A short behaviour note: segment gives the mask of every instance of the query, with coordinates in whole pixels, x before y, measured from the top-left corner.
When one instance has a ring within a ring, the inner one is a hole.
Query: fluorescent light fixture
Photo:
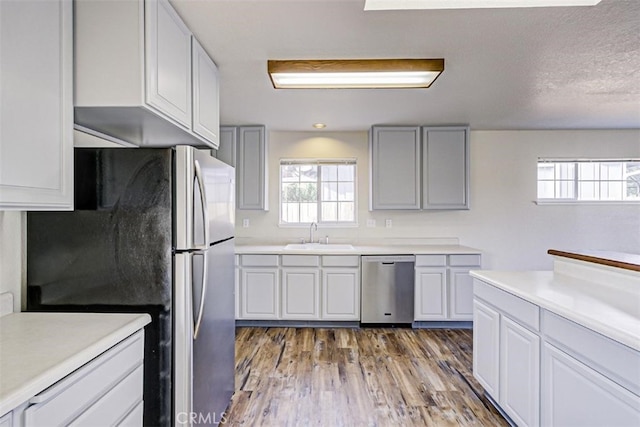
[[[278,89],[285,88],[305,89],[318,88],[428,88],[444,70],[444,59],[369,59],[365,60],[288,60],[280,61],[268,60],[268,71],[274,87]]]
[[[534,7],[578,6],[594,6],[602,0],[365,0],[364,11],[379,10],[406,10],[429,9],[464,9],[487,8],[511,8]]]

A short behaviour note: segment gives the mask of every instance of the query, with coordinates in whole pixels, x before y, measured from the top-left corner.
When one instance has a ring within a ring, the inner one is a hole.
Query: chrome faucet
[[[310,226],[310,239],[309,243],[314,243],[314,231],[318,231],[317,230],[318,227],[316,222],[312,222]]]

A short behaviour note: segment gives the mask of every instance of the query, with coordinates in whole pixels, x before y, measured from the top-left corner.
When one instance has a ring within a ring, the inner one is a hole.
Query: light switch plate
[[[385,227],[388,228],[392,228],[392,220],[390,219],[386,219],[385,222]]]
[[[374,219],[367,219],[366,224],[367,227],[371,228],[375,228],[376,226],[376,220]]]
[[[244,219],[243,219],[242,223],[242,227],[245,228],[249,228],[250,226],[250,220],[246,218]]]

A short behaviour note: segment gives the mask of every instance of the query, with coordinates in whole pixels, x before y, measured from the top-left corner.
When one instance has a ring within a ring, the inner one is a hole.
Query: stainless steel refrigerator
[[[216,425],[221,421],[234,389],[234,255],[235,173],[233,168],[210,156],[208,152],[185,146],[172,148],[92,148],[75,150],[75,210],[71,212],[29,212],[27,223],[27,310],[40,311],[146,312],[152,315],[152,323],[145,328],[145,344],[144,425]]]

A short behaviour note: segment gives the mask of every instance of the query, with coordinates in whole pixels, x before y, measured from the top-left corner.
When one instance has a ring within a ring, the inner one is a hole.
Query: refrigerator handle
[[[204,236],[204,243],[201,249],[207,249],[209,242],[209,226],[208,205],[206,195],[206,188],[204,182],[200,165],[198,160],[194,160],[194,165],[196,180],[198,184],[200,191],[200,195],[202,207],[203,224]]]
[[[208,268],[207,255],[208,251],[202,251],[203,257],[202,282],[201,285],[201,298],[195,323],[194,328],[194,332],[193,339],[196,340],[198,335],[202,320],[204,311],[204,307],[208,280]]]

